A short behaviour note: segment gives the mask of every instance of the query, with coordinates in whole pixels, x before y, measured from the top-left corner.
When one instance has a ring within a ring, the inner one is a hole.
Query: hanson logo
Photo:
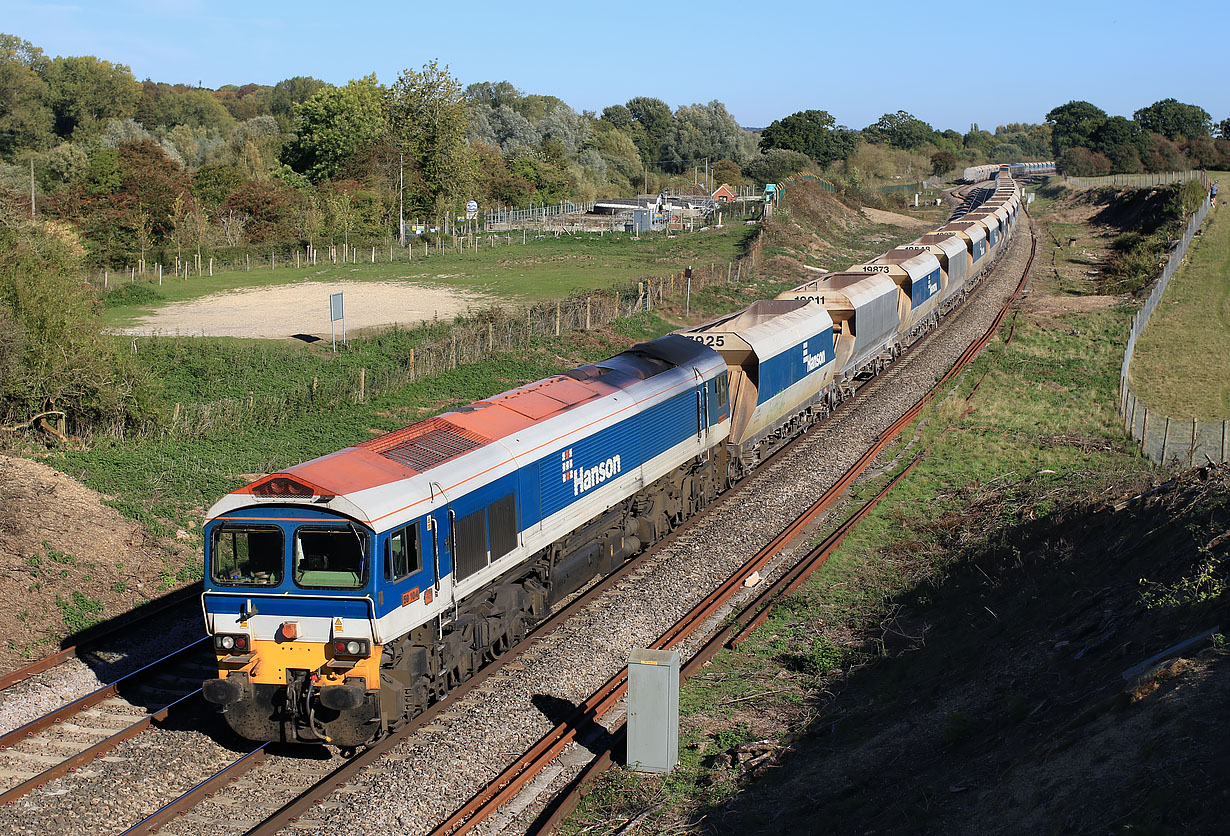
[[[808,373],[813,371],[825,363],[827,359],[827,355],[826,351],[821,351],[817,354],[810,354],[808,346],[808,342],[805,341],[802,346],[802,355],[803,361]]]
[[[575,497],[603,483],[621,472],[622,468],[620,455],[616,455],[590,468],[578,468],[574,466],[572,448],[567,448],[561,454],[561,469],[563,482],[572,481]]]

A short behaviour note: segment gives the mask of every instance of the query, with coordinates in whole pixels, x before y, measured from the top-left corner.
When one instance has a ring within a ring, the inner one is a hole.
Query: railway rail
[[[246,831],[247,836],[263,836],[276,833],[305,816],[339,785],[346,785],[413,736],[416,730],[433,724],[447,710],[524,653],[526,649],[594,599],[622,583],[639,570],[639,566],[724,505],[736,492],[731,492],[670,535],[653,550],[625,566],[568,605],[530,637],[451,693],[447,701],[438,703],[411,723],[318,779],[311,787]],[[594,723],[622,696],[622,674],[612,678],[608,686],[584,702],[534,746],[529,761],[516,765],[438,827],[437,833],[463,833],[499,807],[527,783],[571,741],[595,728]],[[862,457],[857,465],[815,505],[757,555],[749,565],[734,573],[720,589],[661,639],[668,647],[681,641],[725,606],[750,572],[760,570],[835,500],[896,434],[916,416],[917,409],[898,419],[889,432],[881,433],[881,443]],[[130,832],[137,833],[153,832],[233,778],[242,765],[223,771]],[[753,621],[767,602],[764,595],[779,587],[770,586],[736,622],[745,624]],[[814,555],[788,578],[797,582],[824,561]],[[985,343],[985,339],[962,354],[958,367],[963,367]],[[858,401],[844,403],[838,411],[856,409]],[[904,366],[913,360],[909,351],[897,365]],[[790,446],[776,452],[774,459],[789,454]],[[252,757],[246,765],[254,766],[261,762],[261,756]],[[993,333],[1002,317],[1002,313],[988,333]],[[255,811],[247,809],[248,816],[257,818]],[[847,521],[845,531],[857,521]]]
[[[651,551],[632,561],[560,610],[528,638],[455,690],[446,701],[437,704],[408,725],[336,768],[322,764],[320,769],[303,771],[304,775],[319,773],[320,777],[293,801],[280,807],[261,820],[264,810],[246,809],[245,816],[254,822],[248,834],[274,833],[307,811],[338,784],[349,781],[401,743],[407,741],[416,730],[425,727],[509,663],[515,661],[534,643],[552,631],[580,609],[635,574],[643,564],[699,523],[703,518],[724,506],[736,493],[736,488],[708,507],[705,514],[694,517],[662,541]],[[239,780],[242,774],[269,760],[272,753],[266,745],[242,753],[231,762],[125,832],[130,833],[156,832],[178,816],[196,805],[206,796],[219,792],[225,784]],[[580,731],[594,728],[594,722],[612,702],[609,694],[592,704],[588,700],[574,712],[575,723],[568,729],[559,732],[562,723],[547,737],[557,737],[538,756],[539,762],[544,763],[545,752],[555,750],[559,738],[574,739]],[[454,832],[461,832],[460,827],[469,828],[481,818],[475,809],[454,824]],[[713,617],[712,612],[694,615],[689,623],[693,627]],[[737,572],[730,577],[739,579],[730,591],[732,595],[739,590],[746,573]],[[766,465],[789,452],[793,444],[778,450]],[[667,640],[676,643],[686,636],[686,628],[680,628],[675,637]],[[842,404],[838,411],[854,409],[857,402]],[[177,703],[160,706],[156,711],[167,712]],[[897,365],[906,365],[912,361],[910,352]],[[145,721],[145,728],[155,720],[165,719],[165,715]],[[792,529],[796,533],[806,527],[806,522]],[[500,798],[507,799],[509,782]],[[787,535],[780,545],[784,546],[792,538]],[[724,601],[716,605],[718,609],[725,605]],[[730,580],[722,588],[730,587]],[[523,768],[520,772],[534,772]]]
[[[1030,255],[1018,285],[985,332],[966,349],[950,369],[924,396],[898,418],[838,481],[790,525],[655,642],[650,649],[673,649],[712,619],[754,573],[762,571],[793,540],[834,503],[903,430],[911,424],[942,389],[968,366],[993,338],[1026,283],[1034,258],[1037,239],[1031,238]],[[465,806],[433,831],[433,836],[460,836],[490,816],[525,787],[585,729],[599,722],[627,692],[627,668],[612,677],[565,721],[561,723]],[[824,564],[848,534],[922,459],[920,454],[826,538],[770,583],[707,641],[681,668],[681,679],[686,681],[724,647],[736,647],[766,620],[776,600],[793,591]],[[615,754],[626,738],[626,725],[622,723],[605,738],[606,744],[563,794],[557,797],[529,831],[533,834],[550,834],[577,805],[593,778],[615,762]]]
[[[200,695],[200,679],[211,670],[213,659],[208,638],[200,639],[20,727],[0,736],[0,804],[7,804],[54,779],[86,764],[186,707]]]

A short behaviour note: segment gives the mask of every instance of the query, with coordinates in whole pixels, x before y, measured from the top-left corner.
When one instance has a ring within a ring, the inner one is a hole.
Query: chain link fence
[[[1170,253],[1159,279],[1142,308],[1134,317],[1121,368],[1119,408],[1126,427],[1141,445],[1143,454],[1159,464],[1193,465],[1202,463],[1207,459],[1213,462],[1225,462],[1230,451],[1230,422],[1222,421],[1171,418],[1147,406],[1130,388],[1128,377],[1135,346],[1149,319],[1158,306],[1167,287],[1211,207],[1211,202],[1206,192],[1205,200],[1189,221],[1179,245]],[[1200,174],[1207,187],[1207,179],[1202,172],[1181,172],[1173,175],[1176,179],[1155,183],[1186,182],[1181,177],[1186,174]],[[1138,175],[1117,175],[1117,177],[1134,177]],[[1149,177],[1166,175],[1139,175]]]

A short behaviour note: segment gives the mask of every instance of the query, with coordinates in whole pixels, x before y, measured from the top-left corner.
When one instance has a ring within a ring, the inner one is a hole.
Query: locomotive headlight
[[[367,640],[343,639],[335,639],[333,643],[333,649],[336,655],[359,656],[366,656],[370,655],[370,644]]]
[[[246,653],[250,651],[250,641],[249,636],[242,634],[220,634],[214,636],[214,645],[216,650],[220,652],[231,652]]]

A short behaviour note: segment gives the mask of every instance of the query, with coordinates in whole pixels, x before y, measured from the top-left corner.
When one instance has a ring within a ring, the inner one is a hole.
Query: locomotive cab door
[[[697,380],[696,397],[696,431],[697,439],[701,447],[705,447],[709,431],[709,397],[708,388],[699,370],[694,368],[694,374]]]

